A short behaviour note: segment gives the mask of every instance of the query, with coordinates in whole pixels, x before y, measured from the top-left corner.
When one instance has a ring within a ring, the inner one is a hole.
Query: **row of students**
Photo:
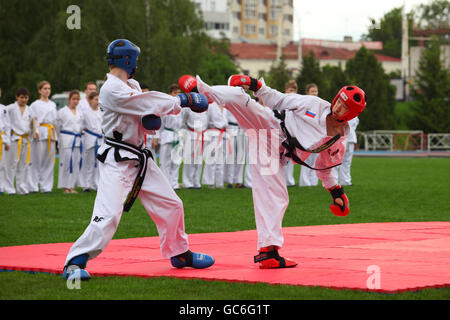
[[[28,107],[29,91],[25,88],[17,89],[15,102],[7,106],[0,105],[0,192],[11,194],[26,194],[35,192],[48,193],[53,189],[54,179],[54,167],[56,155],[56,144],[58,140],[59,161],[58,188],[63,188],[65,193],[76,193],[75,186],[81,186],[84,190],[96,189],[98,174],[95,169],[96,165],[95,153],[102,141],[101,128],[101,116],[98,107],[98,95],[95,91],[88,96],[89,107],[83,110],[79,107],[80,95],[79,91],[72,91],[69,95],[69,104],[58,111],[54,102],[50,100],[51,86],[49,82],[41,81],[37,87],[40,97]]]

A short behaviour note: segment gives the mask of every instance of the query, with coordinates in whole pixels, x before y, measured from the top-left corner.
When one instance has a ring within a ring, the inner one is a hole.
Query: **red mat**
[[[256,230],[233,232],[194,234],[189,235],[191,250],[212,254],[217,262],[209,269],[198,270],[192,269],[176,269],[171,266],[169,261],[162,258],[159,249],[159,238],[155,237],[113,240],[102,254],[88,263],[87,270],[94,276],[128,276],[151,277],[165,276],[181,278],[246,282],[255,282],[336,288],[356,289],[392,293],[401,291],[450,286],[450,222],[406,222],[402,223],[380,223],[292,227],[284,228],[285,244],[279,253],[298,262],[298,267],[291,269],[261,270],[253,262],[253,257],[256,253]],[[47,244],[7,247],[0,248],[0,270],[18,270],[57,273],[61,273],[65,258],[72,243]]]

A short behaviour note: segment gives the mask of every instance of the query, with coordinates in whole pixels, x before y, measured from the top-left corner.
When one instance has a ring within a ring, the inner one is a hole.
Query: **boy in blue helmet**
[[[87,261],[94,258],[102,252],[112,238],[117,228],[123,211],[128,212],[137,196],[155,223],[160,237],[160,248],[163,257],[171,260],[172,265],[177,268],[189,267],[198,268],[206,268],[214,264],[214,259],[208,255],[190,251],[184,225],[184,213],[183,204],[153,159],[151,152],[143,147],[145,134],[152,133],[159,128],[161,123],[160,116],[179,113],[182,107],[188,107],[197,112],[207,111],[208,103],[206,97],[197,93],[184,93],[174,97],[164,93],[154,91],[142,92],[139,83],[133,79],[136,71],[140,48],[127,39],[119,39],[112,42],[107,49],[107,59],[110,71],[99,93],[99,105],[103,111],[102,130],[106,139],[98,151],[100,179],[91,221],[88,227],[78,240],[74,243],[67,256],[63,272],[63,278],[87,280],[90,276],[86,269]]]

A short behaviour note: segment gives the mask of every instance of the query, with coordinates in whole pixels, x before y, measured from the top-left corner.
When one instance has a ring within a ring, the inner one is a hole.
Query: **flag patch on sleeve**
[[[307,110],[305,114],[307,116],[312,117],[310,118],[315,118],[316,114],[308,110]]]

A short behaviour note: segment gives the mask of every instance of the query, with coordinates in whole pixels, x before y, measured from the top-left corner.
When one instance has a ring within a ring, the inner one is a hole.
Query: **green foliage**
[[[385,74],[380,62],[376,58],[374,54],[368,51],[365,47],[361,47],[358,51],[354,58],[347,61],[346,68],[347,73],[351,82],[364,90],[367,96],[367,105],[363,113],[359,116],[360,120],[359,129],[361,131],[378,129],[378,130],[395,128],[395,87],[390,84],[389,77]]]
[[[271,67],[269,72],[265,76],[265,81],[268,86],[277,90],[281,92],[285,92],[285,84],[291,79],[290,73],[285,62],[284,56],[281,56],[280,61],[274,61]]]
[[[441,60],[440,41],[435,38],[428,43],[419,60],[419,66],[416,76],[416,82],[412,93],[415,100],[412,106],[414,116],[409,120],[409,124],[412,129],[418,129],[423,130],[427,133],[446,132],[450,132],[450,118],[448,114],[450,99],[450,69],[445,67],[445,62]]]
[[[36,83],[44,79],[52,83],[52,93],[70,90],[75,88],[82,89],[87,81],[103,80],[108,70],[105,59],[106,47],[113,39],[126,38],[137,44],[141,49],[136,79],[149,85],[151,89],[165,92],[169,84],[176,82],[180,75],[187,73],[194,74],[205,73],[207,80],[225,81],[228,74],[235,73],[236,68],[232,60],[225,59],[229,44],[211,40],[204,32],[204,22],[195,12],[195,4],[188,0],[133,0],[132,2],[123,0],[46,0],[38,1],[0,0],[0,35],[3,43],[0,49],[0,68],[2,75],[0,86],[3,90],[3,103],[10,103],[14,98],[14,93],[19,86],[26,86],[31,91],[31,101],[37,97]],[[81,29],[69,29],[65,23],[72,13],[65,12],[70,5],[79,5],[81,12]],[[218,80],[218,74],[223,78]]]
[[[402,7],[398,8],[394,8],[383,16],[378,22],[374,19],[371,20],[371,24],[368,31],[368,34],[363,36],[363,38],[373,41],[383,41],[383,49],[379,52],[390,56],[397,57],[401,56],[402,23]]]
[[[349,84],[350,82],[346,73],[342,70],[341,66],[333,66],[327,65],[322,68],[322,83],[319,89],[319,96],[325,100],[331,102],[334,98],[339,90],[344,86]]]
[[[302,63],[299,74],[296,79],[299,89],[299,94],[305,94],[305,87],[310,83],[315,83],[319,88],[319,95],[321,90],[322,80],[321,71],[318,59],[317,60],[313,51],[309,51],[306,55],[303,55],[302,59]]]
[[[415,11],[415,19],[417,27],[425,29],[431,29],[450,28],[450,2],[447,0],[433,0],[432,2],[420,4]]]

